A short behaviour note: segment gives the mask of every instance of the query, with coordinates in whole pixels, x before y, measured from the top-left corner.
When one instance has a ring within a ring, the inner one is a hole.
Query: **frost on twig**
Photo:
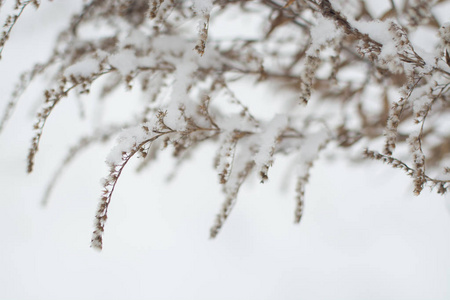
[[[95,229],[92,236],[91,245],[93,248],[101,250],[103,246],[103,236],[105,224],[107,217],[108,208],[115,188],[118,180],[125,166],[134,155],[139,152],[146,153],[145,149],[143,148],[146,144],[150,143],[163,134],[158,135],[149,130],[148,127],[141,127],[131,128],[122,133],[119,137],[119,144],[112,149],[107,159],[107,163],[109,167],[109,175],[104,180],[102,193],[95,218]]]
[[[299,223],[303,215],[304,207],[305,187],[309,180],[310,174],[310,170],[312,167],[314,162],[318,157],[320,151],[324,149],[330,138],[328,133],[323,129],[321,130],[312,132],[302,140],[302,145],[298,154],[297,155],[297,168],[296,199],[295,217],[294,219],[295,223]]]
[[[283,133],[287,131],[289,124],[289,119],[285,116],[277,115],[268,123],[261,133],[257,135],[257,139],[259,139],[257,149],[255,155],[254,154],[255,167],[259,174],[262,184],[268,179],[268,169],[272,166],[273,162],[273,158],[277,145],[281,141]]]
[[[215,238],[221,229],[224,223],[227,219],[236,203],[239,190],[242,185],[247,178],[254,166],[254,162],[251,160],[251,156],[247,154],[239,155],[238,156],[235,161],[233,170],[228,180],[224,186],[224,192],[226,197],[219,212],[216,216],[215,222],[214,223],[210,230],[210,237]],[[244,151],[246,150],[244,147]]]

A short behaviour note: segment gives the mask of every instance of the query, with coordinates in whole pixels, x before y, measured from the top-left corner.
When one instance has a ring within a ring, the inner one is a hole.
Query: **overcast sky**
[[[289,162],[280,157],[271,171],[271,180],[262,186],[255,177],[241,190],[236,207],[217,238],[209,241],[209,230],[223,199],[212,164],[215,148],[206,144],[180,171],[170,184],[165,179],[174,163],[165,154],[143,174],[135,175],[133,163],[122,175],[111,205],[104,238],[104,249],[100,254],[89,247],[94,217],[101,186],[99,180],[105,173],[104,158],[112,144],[97,146],[83,153],[69,167],[60,180],[46,208],[40,207],[40,200],[46,184],[64,154],[64,149],[74,142],[79,120],[76,98],[64,99],[49,120],[37,159],[35,174],[26,175],[26,157],[32,134],[33,111],[40,95],[30,90],[21,101],[16,112],[0,137],[0,299],[249,299],[450,299],[450,215],[446,205],[450,196],[439,196],[426,190],[418,197],[413,197],[411,180],[400,172],[371,161],[357,166],[347,162],[331,162],[324,157],[313,168],[306,194],[305,214],[300,225],[293,225],[294,183],[288,175]],[[19,23],[0,60],[0,110],[6,105],[8,95],[20,72],[35,61],[45,58],[51,46],[52,36],[75,8],[73,1],[44,2],[38,12],[28,9]]]

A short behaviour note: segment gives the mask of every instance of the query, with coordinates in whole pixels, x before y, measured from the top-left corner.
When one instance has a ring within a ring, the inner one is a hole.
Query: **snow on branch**
[[[137,170],[143,170],[155,160],[160,149],[171,151],[178,166],[207,141],[216,146],[216,155],[211,157],[225,198],[210,231],[210,237],[217,237],[238,201],[240,188],[248,181],[268,182],[270,169],[279,155],[285,155],[296,169],[295,221],[299,222],[305,210],[305,192],[314,162],[325,157],[344,158],[338,148],[348,151],[350,159],[361,163],[363,157],[380,161],[402,170],[412,177],[412,193],[418,195],[428,186],[442,194],[449,190],[450,142],[450,24],[438,13],[443,1],[407,1],[401,6],[391,1],[391,7],[382,13],[370,10],[369,0],[265,0],[259,1],[187,0],[89,0],[68,22],[57,38],[49,59],[32,67],[21,76],[2,114],[0,131],[5,130],[19,99],[30,83],[41,78],[51,78],[51,83],[42,87],[43,100],[36,115],[28,158],[28,172],[33,170],[46,124],[62,101],[71,101],[72,95],[81,95],[96,104],[97,110],[90,113],[97,128],[71,148],[53,178],[57,178],[77,153],[95,143],[115,138],[116,142],[107,158],[109,172],[105,179],[95,219],[92,247],[102,249],[108,208],[112,203],[114,190],[124,169],[132,159],[142,159]],[[0,35],[0,55],[24,10],[31,5],[39,8],[40,1],[16,1],[10,8],[5,1],[0,1],[4,25]],[[142,99],[136,106],[124,98],[119,106],[108,100],[123,90]],[[104,121],[110,111],[120,111],[120,116]],[[44,199],[48,199],[53,183],[48,188]],[[334,154],[318,156],[321,151]]]

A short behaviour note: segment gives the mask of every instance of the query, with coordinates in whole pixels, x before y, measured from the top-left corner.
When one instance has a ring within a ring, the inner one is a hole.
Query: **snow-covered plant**
[[[101,249],[108,209],[122,172],[130,160],[139,157],[142,161],[140,169],[156,158],[158,150],[172,148],[175,159],[182,162],[201,144],[209,140],[218,146],[213,161],[226,198],[209,233],[214,237],[218,234],[236,202],[240,187],[253,172],[262,183],[268,180],[271,167],[278,155],[289,155],[297,169],[295,222],[299,222],[303,214],[305,187],[308,182],[311,167],[321,151],[342,148],[356,150],[361,156],[348,155],[351,159],[372,158],[403,170],[413,178],[414,193],[418,195],[427,185],[443,194],[449,189],[450,127],[450,40],[449,1],[441,0],[426,1],[420,0],[385,1],[389,6],[382,12],[374,8],[382,1],[348,0],[92,0],[84,2],[82,10],[74,16],[59,36],[48,60],[35,66],[22,75],[0,121],[1,131],[29,83],[44,74],[53,80],[44,92],[43,101],[36,115],[33,137],[28,157],[28,171],[32,173],[46,122],[59,102],[72,94],[88,94],[92,88],[100,91],[92,100],[107,106],[106,98],[124,86],[131,91],[140,88],[143,100],[138,112],[130,115],[125,123],[102,123],[70,150],[46,192],[46,200],[57,177],[78,152],[94,143],[108,140],[115,137],[117,141],[107,158],[109,172],[104,179],[91,246]],[[251,106],[255,99],[239,98],[236,88],[239,83],[278,90],[279,97],[272,99],[271,116],[255,113]],[[9,9],[0,38],[0,54],[19,17],[28,6],[40,7],[40,0],[15,0],[15,7],[7,7],[6,1],[0,1],[0,9]],[[228,26],[239,20],[249,28]],[[425,34],[433,37],[431,45],[421,39]]]

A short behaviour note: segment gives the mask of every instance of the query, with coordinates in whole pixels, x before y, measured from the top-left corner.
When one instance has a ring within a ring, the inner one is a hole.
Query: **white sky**
[[[33,102],[39,97],[31,92],[26,94],[0,138],[0,299],[311,299],[450,299],[450,217],[445,202],[450,199],[424,191],[420,197],[412,196],[411,181],[400,172],[371,161],[358,166],[343,162],[331,163],[322,158],[314,167],[306,195],[305,215],[300,225],[293,225],[294,187],[291,179],[283,183],[289,162],[279,158],[270,174],[273,179],[261,186],[254,177],[251,184],[243,187],[236,207],[216,240],[208,240],[209,228],[223,200],[212,166],[213,146],[207,145],[188,163],[184,166],[171,184],[165,184],[164,179],[173,163],[165,155],[143,174],[135,177],[132,164],[122,175],[111,204],[104,240],[104,250],[100,254],[89,248],[94,216],[100,189],[99,179],[104,176],[105,168],[103,161],[110,147],[95,147],[81,155],[66,171],[56,188],[47,208],[40,208],[39,203],[45,184],[64,154],[63,149],[75,140],[71,136],[78,124],[77,107],[73,98],[62,102],[49,120],[37,158],[35,174],[27,175],[25,162],[31,136]],[[44,27],[47,32],[55,32],[68,16],[70,2],[66,0],[49,4],[45,0],[39,12],[26,11],[4,52],[4,59],[0,61],[0,108],[5,106],[8,94],[19,72],[38,59],[43,59],[51,43],[39,30]]]

